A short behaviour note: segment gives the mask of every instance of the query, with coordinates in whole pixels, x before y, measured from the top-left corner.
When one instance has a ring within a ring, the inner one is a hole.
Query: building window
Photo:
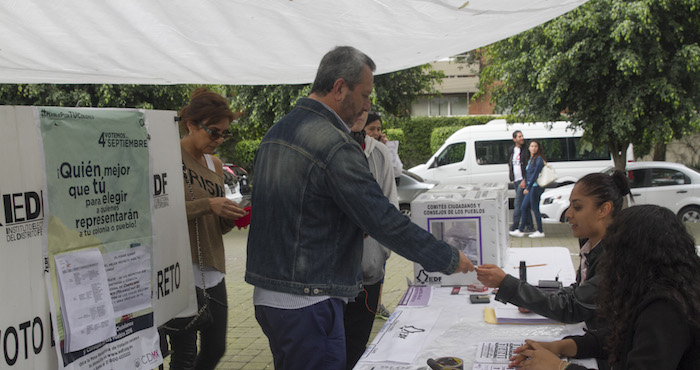
[[[413,116],[429,116],[433,117],[440,116],[466,116],[469,112],[469,96],[442,96],[438,97],[422,97],[412,104]]]

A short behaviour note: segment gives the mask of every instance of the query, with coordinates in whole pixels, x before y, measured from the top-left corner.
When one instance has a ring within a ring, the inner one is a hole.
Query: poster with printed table
[[[149,354],[158,353],[159,344],[151,302],[151,260],[153,243],[149,138],[143,111],[119,109],[78,109],[47,107],[35,107],[35,115],[42,143],[45,180],[44,202],[45,206],[45,259],[53,322],[57,335],[57,350],[60,368],[81,369],[112,368],[131,368]],[[156,368],[163,360],[158,354],[145,368]]]

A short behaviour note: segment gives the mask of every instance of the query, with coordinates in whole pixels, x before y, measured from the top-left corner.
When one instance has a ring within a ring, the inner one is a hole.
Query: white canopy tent
[[[582,4],[584,0],[257,0],[9,0],[0,2],[0,83],[107,83],[162,84],[193,83],[200,84],[289,84],[312,82],[321,56],[336,45],[352,45],[366,53],[376,62],[380,74],[412,67],[487,45],[543,23]]]

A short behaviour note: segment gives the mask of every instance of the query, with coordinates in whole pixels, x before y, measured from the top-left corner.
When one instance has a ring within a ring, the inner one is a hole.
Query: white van
[[[558,180],[547,187],[554,187],[574,182],[588,173],[601,171],[605,168],[613,165],[612,157],[606,145],[598,145],[581,148],[580,138],[584,132],[580,129],[567,129],[570,123],[561,121],[545,123],[521,123],[507,124],[504,119],[490,121],[482,125],[467,126],[452,134],[430,159],[424,164],[411,168],[410,171],[426,179],[436,180],[441,184],[457,184],[495,182],[510,182],[508,164],[509,152],[514,145],[512,133],[518,130],[522,132],[526,141],[525,151],[530,140],[538,140],[545,151],[546,160],[557,172]],[[509,183],[509,197],[513,199],[512,183]],[[628,150],[628,159],[633,159],[632,155]]]

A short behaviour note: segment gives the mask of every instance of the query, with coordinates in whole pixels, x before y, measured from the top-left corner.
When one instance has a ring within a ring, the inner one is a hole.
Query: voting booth
[[[417,197],[411,204],[411,220],[431,233],[438,239],[444,241],[462,251],[475,266],[488,263],[503,266],[509,244],[506,185],[495,183],[485,183],[481,184],[453,185],[439,185]],[[462,274],[446,275],[441,273],[425,271],[420,264],[414,263],[414,283],[419,284],[450,285],[466,285],[478,283],[475,274]]]
[[[157,326],[177,315],[192,314],[196,309],[192,265],[184,204],[181,158],[175,112],[114,109],[0,106],[0,171],[3,175],[0,181],[0,291],[3,301],[0,311],[0,369],[96,369],[155,368],[162,363]]]

